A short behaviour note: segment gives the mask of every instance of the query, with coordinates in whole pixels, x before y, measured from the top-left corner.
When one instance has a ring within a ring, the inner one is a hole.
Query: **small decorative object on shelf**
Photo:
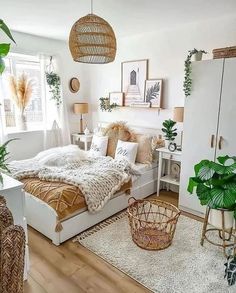
[[[162,80],[160,79],[153,79],[149,80],[146,80],[145,85],[145,102],[150,102],[152,108],[153,107],[159,108],[161,107],[162,89]]]
[[[186,97],[188,97],[191,93],[192,80],[191,75],[191,60],[193,55],[195,57],[195,61],[201,61],[202,59],[202,54],[207,54],[207,52],[203,50],[198,50],[194,48],[193,50],[188,51],[188,55],[185,61],[185,73],[183,87],[184,92]]]
[[[145,108],[150,108],[151,105],[150,102],[145,102],[141,103],[142,102],[138,103],[132,103],[131,102],[130,107]]]
[[[117,106],[123,106],[124,104],[124,93],[122,92],[112,92],[109,94],[110,104],[117,104]]]
[[[2,74],[5,69],[5,64],[3,58],[7,56],[10,50],[10,44],[5,43],[1,43],[0,46],[0,75]],[[3,20],[0,19],[0,28],[15,44],[15,40],[14,40],[10,31],[6,24],[5,24]]]
[[[99,99],[100,103],[100,108],[102,111],[113,112],[111,111],[119,106],[115,103],[110,104],[110,99],[108,98],[104,98],[102,97]]]
[[[168,149],[172,152],[174,152],[177,148],[177,144],[172,142],[170,142],[168,146]]]
[[[169,120],[165,120],[163,123],[163,126],[162,130],[164,134],[164,138],[168,141],[169,141],[169,144],[174,141],[177,135],[177,128],[174,128],[174,127],[176,123],[176,122],[170,119]],[[173,151],[177,148],[175,146],[175,149]],[[174,148],[172,147],[171,147],[172,149]],[[168,146],[169,148],[169,145]]]
[[[233,236],[234,240],[236,236],[233,233],[233,227],[236,216],[236,190],[235,186],[236,178],[236,157],[223,156],[217,158],[217,162],[207,160],[203,160],[194,167],[195,173],[195,177],[191,177],[189,180],[188,191],[192,194],[196,190],[197,197],[199,198],[201,205],[207,205],[207,209],[203,229],[201,243],[203,245],[205,239],[213,245],[221,246],[226,254],[226,247],[232,246],[234,244],[228,242]],[[207,238],[207,233],[212,230],[219,231],[219,234],[223,244],[217,244],[211,241]],[[208,223],[215,227],[215,229],[207,229]]]

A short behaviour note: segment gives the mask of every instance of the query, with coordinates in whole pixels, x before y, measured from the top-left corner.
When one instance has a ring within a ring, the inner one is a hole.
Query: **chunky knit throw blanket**
[[[86,158],[84,157],[79,159],[75,156],[69,160],[66,160],[66,154],[59,153],[54,156],[53,164],[46,162],[39,157],[37,157],[28,160],[18,161],[14,161],[10,163],[9,167],[14,177],[19,180],[26,178],[34,177],[48,181],[58,181],[71,184],[79,187],[83,194],[88,207],[88,210],[93,213],[101,210],[114,193],[120,189],[122,185],[130,180],[131,165],[125,160],[115,160],[110,157]],[[61,164],[62,156],[65,163]],[[60,163],[58,167],[58,159]]]

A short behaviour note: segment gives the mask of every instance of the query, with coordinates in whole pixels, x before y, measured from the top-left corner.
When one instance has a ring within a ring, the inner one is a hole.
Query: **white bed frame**
[[[47,237],[52,240],[53,244],[58,245],[87,229],[122,210],[128,207],[128,197],[133,196],[137,199],[142,199],[156,192],[157,188],[157,184],[156,180],[157,176],[157,165],[152,172],[152,176],[144,184],[137,187],[134,186],[131,190],[130,195],[123,193],[111,199],[99,213],[92,214],[85,210],[74,216],[61,222],[63,229],[59,232],[55,232],[55,228],[58,222],[56,211],[43,201],[28,193],[25,195],[27,223],[32,227]],[[160,130],[156,129],[144,131],[141,133],[156,134],[160,133]]]

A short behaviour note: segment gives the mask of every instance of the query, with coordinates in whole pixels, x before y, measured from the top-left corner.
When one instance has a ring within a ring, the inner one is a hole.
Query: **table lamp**
[[[73,106],[74,112],[75,114],[79,114],[81,115],[80,118],[80,127],[79,134],[83,134],[84,133],[83,122],[83,114],[89,113],[88,112],[88,103],[74,103],[74,108]]]
[[[174,107],[174,111],[173,120],[176,122],[180,122],[181,124],[184,120],[184,107]],[[182,150],[182,143],[183,135],[183,131],[181,131],[181,143],[180,147]]]

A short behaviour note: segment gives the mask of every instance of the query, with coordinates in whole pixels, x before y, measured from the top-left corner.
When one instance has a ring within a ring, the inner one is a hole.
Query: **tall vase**
[[[21,111],[17,113],[17,127],[19,130],[26,131],[27,129],[27,125],[26,116],[24,112],[25,111]]]

